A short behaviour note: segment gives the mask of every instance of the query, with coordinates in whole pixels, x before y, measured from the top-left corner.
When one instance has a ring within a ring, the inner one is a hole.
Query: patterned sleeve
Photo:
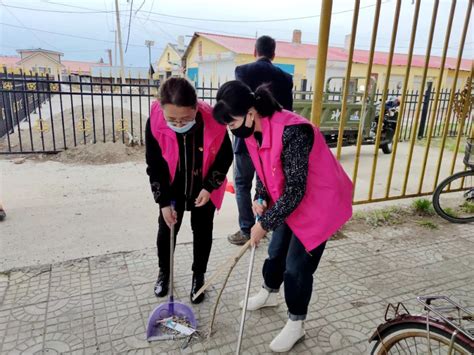
[[[263,200],[268,201],[268,194],[265,188],[257,173],[256,175],[256,191],[254,199],[255,200],[259,199],[257,198],[262,198]]]
[[[311,125],[294,125],[285,128],[282,139],[283,147],[281,158],[285,180],[285,185],[284,192],[271,208],[268,209],[261,217],[260,222],[263,228],[268,231],[273,230],[285,222],[285,220],[297,207],[303,198],[306,190],[308,170],[309,157],[314,141],[314,133]]]

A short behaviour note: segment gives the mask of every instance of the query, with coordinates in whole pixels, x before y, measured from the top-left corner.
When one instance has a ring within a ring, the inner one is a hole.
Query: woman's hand
[[[177,212],[169,206],[161,209],[162,215],[168,227],[171,228],[171,226],[177,223]]]
[[[261,222],[256,222],[254,226],[251,229],[250,237],[251,243],[251,245],[257,247],[261,239],[266,235],[267,231],[264,229],[262,227],[260,223]]]
[[[264,199],[261,204],[260,202],[259,204],[259,200],[254,200],[252,204],[252,209],[255,217],[256,216],[261,216],[267,209],[267,203]]]
[[[205,205],[209,200],[210,198],[210,194],[207,190],[203,189],[202,189],[195,201],[195,207],[201,207]]]

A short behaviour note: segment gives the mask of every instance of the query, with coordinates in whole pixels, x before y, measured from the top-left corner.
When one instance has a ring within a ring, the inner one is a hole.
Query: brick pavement
[[[237,305],[245,289],[248,255],[244,257],[235,269],[221,300],[216,321],[214,335],[208,340],[195,339],[183,350],[183,340],[149,343],[144,339],[146,322],[150,311],[163,300],[156,299],[152,291],[157,271],[155,249],[147,249],[138,251],[105,255],[49,265],[12,270],[0,274],[0,354],[60,353],[64,354],[125,353],[193,353],[228,354],[235,350],[241,312]],[[365,354],[370,348],[367,339],[382,320],[386,303],[404,301],[412,311],[420,310],[415,299],[416,295],[442,293],[450,296],[465,304],[474,305],[474,235],[472,226],[442,224],[439,230],[414,233],[403,225],[380,228],[365,233],[347,232],[346,237],[330,241],[315,277],[314,292],[306,325],[307,338],[295,346],[293,353],[310,354]],[[246,354],[269,353],[268,345],[286,321],[286,308],[282,297],[280,307],[248,313],[243,349]],[[189,304],[189,292],[191,281],[192,244],[179,244],[176,250],[176,267],[175,294],[177,299]],[[199,322],[199,330],[206,331],[221,280],[210,288],[205,302],[193,308]],[[222,238],[214,241],[208,275],[238,249]],[[260,269],[266,254],[265,245],[257,250],[252,288],[254,292],[260,287],[261,279]]]

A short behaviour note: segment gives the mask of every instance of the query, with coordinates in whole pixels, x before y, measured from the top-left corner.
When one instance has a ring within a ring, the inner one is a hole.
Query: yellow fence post
[[[421,0],[417,0],[414,13],[409,47],[409,51],[407,59],[407,63],[402,91],[402,96],[400,100],[400,105],[398,117],[398,123],[397,123],[393,139],[393,146],[392,153],[386,187],[385,197],[388,198],[390,193],[390,189],[393,175],[393,173],[400,135],[402,130],[403,117],[405,110],[406,102],[406,96],[407,94],[411,68],[411,61],[412,61],[414,45],[416,37]]]
[[[339,122],[339,126],[336,156],[338,160],[340,159],[343,141],[343,137],[346,120],[345,118],[347,109],[347,99],[349,91],[350,81],[351,75],[353,54],[357,29],[357,25],[360,5],[360,0],[355,0],[354,12],[353,16],[350,43],[349,53],[347,63],[343,92],[341,112]]]
[[[434,190],[438,184],[439,176],[443,157],[447,134],[448,134],[450,118],[452,113],[454,99],[459,72],[460,67],[467,33],[469,25],[471,12],[472,8],[472,3],[470,0],[467,9],[463,26],[463,30],[459,47],[457,60],[456,67],[454,75],[448,107],[446,113],[445,120],[445,124],[443,132],[442,141],[439,154],[433,189]]]
[[[376,5],[373,24],[371,41],[367,71],[364,92],[362,99],[362,106],[358,130],[355,161],[353,172],[353,199],[354,199],[356,188],[358,170],[360,158],[361,147],[362,145],[365,116],[367,108],[367,103],[372,74],[373,59],[374,55],[379,21],[380,15],[381,4],[381,0],[377,0]]]
[[[459,122],[458,127],[458,132],[456,140],[455,148],[452,159],[450,171],[450,175],[454,174],[455,165],[457,158],[460,143],[467,115],[468,115],[471,104],[472,87],[472,83],[474,67],[474,63],[472,63],[471,68],[470,75],[462,92],[461,90],[458,100],[459,106],[455,109],[455,113],[457,117]]]
[[[382,108],[379,115],[377,129],[374,151],[372,169],[370,182],[368,199],[372,201],[375,180],[375,176],[377,167],[377,161],[378,155],[383,122],[383,117],[384,113],[383,106],[387,97],[389,83],[393,59],[395,47],[396,37],[397,36],[399,19],[400,14],[401,0],[397,0],[396,4],[395,13],[394,12],[391,40],[387,68],[382,97]]]
[[[312,102],[311,122],[318,126],[319,126],[322,112],[322,106],[325,76],[327,57],[330,28],[332,5],[332,0],[322,0],[320,18],[318,49],[316,61],[314,84],[314,88]]]
[[[439,4],[439,0],[435,0],[433,7],[433,11],[432,15],[429,35],[425,57],[425,61],[423,69],[422,78],[420,89],[420,98],[417,103],[415,111],[414,124],[411,131],[410,144],[403,185],[402,190],[402,195],[406,194],[411,165],[413,157],[413,153],[416,139],[417,139],[419,124],[420,115],[423,102],[421,96],[424,93],[428,69],[431,53],[433,39],[436,22],[438,11]]]
[[[427,142],[425,150],[419,184],[418,189],[418,193],[422,192],[425,173],[428,156],[431,144],[432,137],[438,106],[440,93],[442,84],[442,80],[444,72],[446,59],[454,16],[456,5],[456,0],[453,0],[452,3],[448,20],[443,51],[441,59],[440,68],[436,87],[435,92],[435,97],[432,106],[431,110],[432,110],[430,119],[429,124],[427,136]]]

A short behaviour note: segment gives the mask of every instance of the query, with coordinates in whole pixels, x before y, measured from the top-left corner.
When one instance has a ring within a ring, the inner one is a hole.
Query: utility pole
[[[120,54],[121,78],[123,84],[124,82],[124,60],[123,55],[122,40],[121,31],[120,20],[119,7],[118,0],[115,0],[116,14],[116,25],[117,29],[118,43]]]
[[[115,30],[110,31],[114,33],[114,60],[113,62],[116,67],[117,65],[117,41],[118,43],[117,36],[117,31]]]
[[[155,45],[154,41],[149,40],[145,40],[145,44],[148,48],[149,54],[149,64],[151,67],[151,47]]]
[[[110,66],[113,66],[112,57],[112,49],[108,49],[106,50],[108,53],[108,57]]]
[[[148,48],[149,56],[149,76],[150,84],[153,77],[152,77],[153,75],[151,57],[151,47],[154,46],[155,42],[150,40],[145,40],[145,44]]]

